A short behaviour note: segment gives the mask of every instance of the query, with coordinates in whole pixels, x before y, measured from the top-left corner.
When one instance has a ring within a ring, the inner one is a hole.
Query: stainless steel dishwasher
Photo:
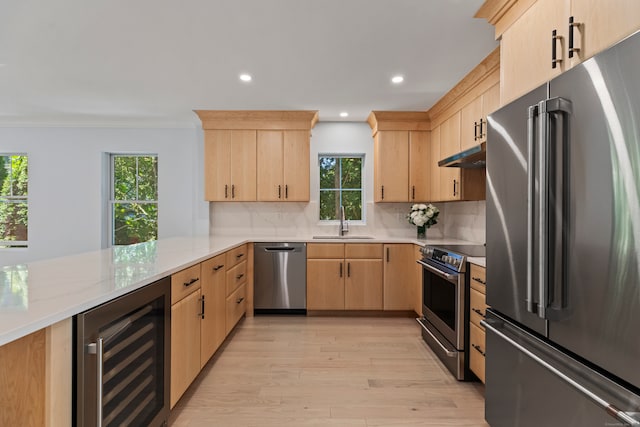
[[[306,243],[288,243],[279,242],[275,243],[254,243],[254,314],[306,314]]]

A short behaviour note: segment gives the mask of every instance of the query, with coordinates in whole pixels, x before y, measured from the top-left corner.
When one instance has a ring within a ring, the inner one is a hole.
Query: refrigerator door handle
[[[550,123],[550,115],[559,113],[564,120],[572,111],[571,101],[560,97],[556,97],[539,102],[538,107],[538,145],[539,149],[537,161],[537,168],[539,188],[539,202],[537,207],[539,232],[538,253],[538,292],[539,296],[538,307],[538,316],[543,319],[548,319],[547,310],[550,305],[550,286],[556,280],[549,280],[550,268],[549,249],[551,241],[550,232],[550,222],[554,220],[550,214],[550,183],[556,182],[548,176],[550,172],[557,172],[557,168],[550,168],[550,162],[555,160],[551,146],[552,133]],[[562,247],[556,249],[554,256],[559,252],[562,257]],[[563,277],[560,281],[563,287],[565,281]],[[568,142],[563,140],[559,142],[564,145]],[[563,128],[563,138],[567,135]],[[558,176],[554,179],[562,179],[562,176]],[[562,199],[567,196],[563,194]],[[561,247],[564,242],[560,242]]]
[[[535,123],[538,112],[538,105],[528,107],[527,129],[527,193],[527,269],[526,296],[526,307],[528,312],[532,313],[536,313],[536,303],[534,300],[533,285],[534,243],[533,239],[534,233],[534,212],[535,206],[534,202],[535,192],[535,169],[536,165],[534,148],[535,140]]]
[[[608,414],[627,425],[640,425],[640,421],[634,417],[635,413],[627,412],[621,410],[598,395],[571,378],[514,340],[494,327],[487,320],[483,320],[479,323],[488,331],[493,333],[545,368],[560,379],[587,397],[607,412]]]
[[[548,245],[549,239],[548,235],[549,231],[548,222],[548,179],[549,147],[549,121],[547,107],[547,100],[539,101],[538,108],[539,117],[538,124],[538,153],[537,166],[538,192],[539,196],[537,206],[537,216],[539,241],[538,244],[538,269],[537,273],[538,283],[538,303],[537,310],[539,318],[546,319],[546,312],[548,297]]]

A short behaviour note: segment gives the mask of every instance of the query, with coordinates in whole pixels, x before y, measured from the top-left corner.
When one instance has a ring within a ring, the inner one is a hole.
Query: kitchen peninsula
[[[33,425],[41,425],[39,420],[47,420],[48,425],[69,425],[71,417],[72,363],[72,316],[112,300],[186,268],[231,250],[248,242],[274,240],[242,237],[196,237],[192,238],[174,238],[109,249],[3,268],[1,285],[5,294],[10,292],[11,296],[0,313],[0,367],[3,371],[0,377],[9,384],[0,384],[1,415],[9,420],[21,419],[20,412],[32,413]],[[422,246],[426,242],[408,238],[381,238],[366,240],[373,243],[401,243]],[[252,315],[252,275],[248,279],[247,314]],[[467,243],[456,239],[433,239],[428,243]],[[277,238],[278,241],[318,241],[310,239],[290,238]],[[33,374],[23,375],[27,368]],[[26,408],[24,402],[30,402]]]

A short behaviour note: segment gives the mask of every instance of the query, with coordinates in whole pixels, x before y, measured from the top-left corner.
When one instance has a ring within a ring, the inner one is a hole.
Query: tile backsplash
[[[308,237],[312,235],[336,235],[338,228],[337,223],[324,224],[318,221],[318,205],[316,201],[306,203],[281,203],[261,202],[239,203],[210,203],[210,235],[242,235],[284,237]],[[440,212],[438,224],[427,230],[427,235],[437,238],[450,237],[480,243],[485,243],[485,201],[469,202],[437,203]],[[376,203],[366,203],[365,212],[366,220],[361,222],[349,222],[349,235],[370,235],[380,237],[416,237],[416,227],[410,224],[405,218],[410,209],[411,203]]]

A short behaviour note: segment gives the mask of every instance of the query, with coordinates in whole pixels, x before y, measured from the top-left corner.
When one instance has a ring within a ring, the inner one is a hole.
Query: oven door
[[[424,317],[459,351],[464,351],[464,296],[463,275],[443,267],[429,260],[422,260],[417,262],[423,266],[423,309]]]

